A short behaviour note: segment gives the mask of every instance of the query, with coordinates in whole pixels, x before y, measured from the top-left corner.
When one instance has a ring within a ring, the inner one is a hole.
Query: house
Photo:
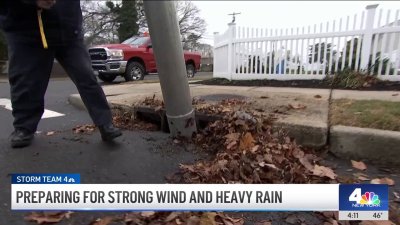
[[[212,58],[213,56],[213,46],[212,46],[208,44],[201,44],[201,43],[197,45],[191,50],[201,53],[202,59],[203,57],[206,58]]]
[[[375,35],[373,37],[372,43],[376,44],[376,53],[381,52],[382,56],[389,59],[392,65],[397,65],[399,70],[400,68],[400,33],[396,31],[396,33],[381,34]],[[400,26],[400,20],[397,20],[382,27],[387,27]],[[375,41],[376,36],[377,37],[379,38]],[[383,46],[382,47],[384,41],[385,45]],[[373,46],[373,49],[375,49],[375,46]]]

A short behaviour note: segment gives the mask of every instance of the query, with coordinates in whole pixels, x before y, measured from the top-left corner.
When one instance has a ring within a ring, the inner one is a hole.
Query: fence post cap
[[[379,5],[380,4],[376,4],[372,5],[368,5],[367,4],[366,9],[373,9],[378,7]]]

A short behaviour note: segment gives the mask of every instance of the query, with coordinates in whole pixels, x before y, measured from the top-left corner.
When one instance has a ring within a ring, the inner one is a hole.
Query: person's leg
[[[44,97],[47,87],[54,59],[54,51],[50,50],[46,50],[41,46],[15,42],[11,38],[7,38],[9,49],[9,69],[8,73],[10,86],[11,98],[14,120],[13,124],[16,131],[22,131],[26,135],[30,134],[29,138],[24,141],[19,139],[14,132],[11,138],[11,143],[13,147],[22,147],[29,145],[38,124],[44,111]],[[22,134],[17,132],[17,136]]]
[[[58,47],[56,51],[56,58],[66,71],[67,73],[75,84],[88,111],[95,125],[99,127],[103,138],[103,140],[111,140],[116,137],[121,135],[121,132],[112,126],[112,118],[111,111],[103,91],[98,83],[91,66],[90,57],[87,50],[82,41],[74,41],[65,46]]]

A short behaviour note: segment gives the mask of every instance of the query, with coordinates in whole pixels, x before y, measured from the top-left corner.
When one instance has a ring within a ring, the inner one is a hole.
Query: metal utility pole
[[[166,112],[169,126],[172,136],[178,136],[191,137],[196,130],[195,114],[192,105],[192,101],[187,77],[182,45],[175,6],[173,1],[154,1],[144,0],[144,10],[146,15],[158,72],[164,101],[166,108]]]

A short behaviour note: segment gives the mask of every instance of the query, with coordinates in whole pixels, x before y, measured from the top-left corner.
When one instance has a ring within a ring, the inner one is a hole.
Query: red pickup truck
[[[91,59],[93,69],[98,72],[98,78],[106,82],[111,82],[118,76],[123,76],[126,81],[142,80],[147,73],[156,73],[157,70],[150,37],[148,36],[134,36],[119,44],[109,44],[96,46],[89,48],[89,52]],[[200,67],[200,63],[201,55],[198,53],[185,51],[184,56],[188,78],[193,77]]]

